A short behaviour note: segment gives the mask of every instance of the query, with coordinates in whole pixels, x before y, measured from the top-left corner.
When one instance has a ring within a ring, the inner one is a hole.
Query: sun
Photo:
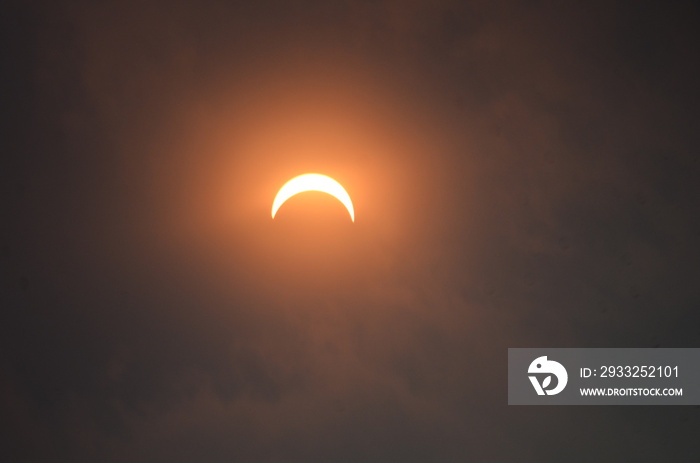
[[[299,193],[307,191],[319,191],[329,194],[337,199],[344,205],[348,212],[353,223],[355,219],[354,208],[350,197],[342,185],[335,180],[325,175],[314,173],[308,173],[293,178],[283,185],[278,192],[272,204],[271,216],[274,219],[277,212],[282,205],[291,197]]]

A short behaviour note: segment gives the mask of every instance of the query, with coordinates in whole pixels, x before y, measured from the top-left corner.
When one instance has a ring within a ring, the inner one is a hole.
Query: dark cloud
[[[506,348],[510,347],[697,347],[698,262],[697,60],[693,46],[698,15],[692,3],[552,2],[70,2],[17,3],[3,18],[7,123],[3,197],[0,393],[3,453],[8,461],[491,461],[687,460],[698,453],[693,434],[700,418],[696,407],[507,407]],[[283,181],[303,171],[325,171],[346,185],[356,205],[357,223],[350,225],[332,201],[312,196],[269,221],[270,197]]]

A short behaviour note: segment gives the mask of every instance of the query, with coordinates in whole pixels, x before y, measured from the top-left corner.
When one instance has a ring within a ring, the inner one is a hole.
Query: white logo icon
[[[528,369],[528,373],[533,374],[549,374],[543,380],[541,384],[536,376],[532,375],[529,378],[538,395],[555,395],[561,392],[566,386],[568,379],[568,375],[564,366],[557,362],[552,360],[547,360],[547,356],[543,356],[535,359],[530,365]],[[557,379],[556,387],[550,389],[546,389],[550,385],[552,378],[553,374]]]

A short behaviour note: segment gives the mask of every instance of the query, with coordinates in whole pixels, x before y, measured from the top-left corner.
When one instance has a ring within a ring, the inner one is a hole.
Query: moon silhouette
[[[319,191],[329,194],[339,200],[346,208],[353,223],[355,218],[353,205],[350,197],[342,185],[335,180],[327,176],[313,173],[298,176],[293,178],[283,185],[277,194],[273,202],[271,213],[273,219],[281,206],[291,197],[299,193],[307,191]]]

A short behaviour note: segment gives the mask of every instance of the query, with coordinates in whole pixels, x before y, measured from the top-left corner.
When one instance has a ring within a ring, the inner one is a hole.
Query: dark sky
[[[506,405],[508,347],[700,347],[700,123],[699,11],[694,2],[256,1],[121,1],[15,2],[2,13],[2,219],[0,309],[0,460],[11,462],[545,462],[694,461],[700,453],[700,407],[519,407]],[[342,182],[355,202],[355,225],[338,203],[317,193],[290,199],[273,222],[268,215],[275,192],[287,179],[305,172],[322,172]]]

